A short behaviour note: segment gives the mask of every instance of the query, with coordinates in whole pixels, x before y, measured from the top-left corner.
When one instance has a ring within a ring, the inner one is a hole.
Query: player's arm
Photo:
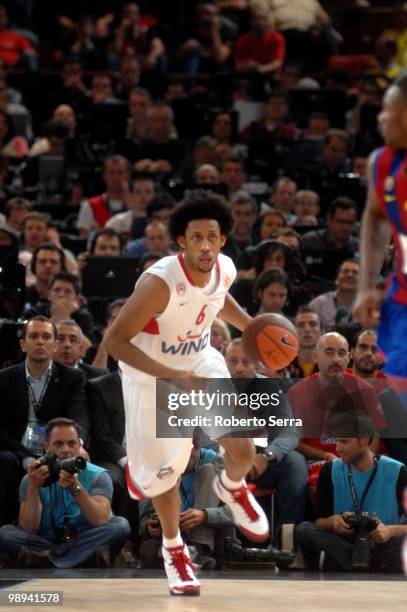
[[[219,317],[228,323],[232,325],[238,329],[243,332],[252,320],[252,318],[244,311],[233,297],[227,292],[225,299],[224,307],[218,314]]]
[[[116,359],[122,361],[130,366],[157,378],[173,378],[188,374],[166,366],[153,359],[130,342],[132,338],[142,331],[149,321],[165,310],[170,298],[170,290],[166,283],[158,277],[147,273],[141,280],[113,323],[106,332],[105,341],[108,353]]]
[[[369,161],[369,185],[367,201],[362,220],[360,251],[361,258],[358,293],[354,309],[354,315],[364,326],[376,325],[378,321],[380,304],[379,295],[375,285],[384,260],[385,251],[391,237],[391,227],[378,203],[372,178],[372,173],[375,154],[371,154]]]

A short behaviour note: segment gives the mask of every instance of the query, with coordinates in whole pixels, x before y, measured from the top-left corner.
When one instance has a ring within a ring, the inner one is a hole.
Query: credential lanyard
[[[360,514],[363,503],[366,497],[372,483],[376,475],[377,471],[378,463],[378,459],[375,455],[374,460],[375,465],[361,497],[360,503],[358,503],[356,494],[356,490],[353,481],[351,468],[348,463],[348,479],[349,485],[351,492],[352,500],[354,508],[356,514]]]
[[[36,416],[38,417],[39,412],[41,408],[43,400],[47,390],[53,371],[53,366],[48,370],[46,378],[39,398],[37,402],[31,383],[27,379],[28,390],[34,411]]]

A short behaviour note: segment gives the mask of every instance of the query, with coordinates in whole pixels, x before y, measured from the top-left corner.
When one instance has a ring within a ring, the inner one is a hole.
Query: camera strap
[[[366,497],[372,483],[375,477],[377,472],[378,462],[378,458],[375,454],[374,459],[374,468],[366,485],[359,504],[357,500],[356,490],[353,482],[351,466],[348,463],[348,480],[352,498],[354,509],[356,514],[360,514],[363,503]]]

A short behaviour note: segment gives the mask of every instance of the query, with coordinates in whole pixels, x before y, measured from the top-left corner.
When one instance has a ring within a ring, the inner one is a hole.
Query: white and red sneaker
[[[230,490],[224,486],[219,476],[216,476],[213,482],[214,489],[219,498],[229,507],[232,512],[236,526],[246,536],[252,540],[261,542],[266,540],[270,534],[269,522],[263,510],[251,492],[252,486],[245,483],[237,489]]]
[[[183,545],[168,549],[163,546],[162,549],[165,570],[168,578],[170,594],[176,596],[200,596],[200,584],[194,574],[195,567],[190,558],[187,546],[184,543]]]

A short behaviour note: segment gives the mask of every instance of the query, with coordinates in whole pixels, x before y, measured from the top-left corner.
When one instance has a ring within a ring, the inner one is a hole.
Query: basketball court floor
[[[324,574],[296,571],[275,573],[266,571],[212,572],[201,574],[202,592],[200,597],[169,597],[167,582],[161,571],[133,570],[118,570],[1,570],[0,583],[0,609],[7,609],[7,592],[63,592],[63,603],[61,609],[65,612],[107,611],[112,612],[176,611],[191,612],[203,610],[214,612],[254,612],[266,610],[270,612],[359,612],[363,610],[370,612],[404,612],[407,608],[407,579],[401,576]],[[46,611],[58,610],[58,606],[41,605],[35,607],[26,605],[25,609],[38,609]]]

